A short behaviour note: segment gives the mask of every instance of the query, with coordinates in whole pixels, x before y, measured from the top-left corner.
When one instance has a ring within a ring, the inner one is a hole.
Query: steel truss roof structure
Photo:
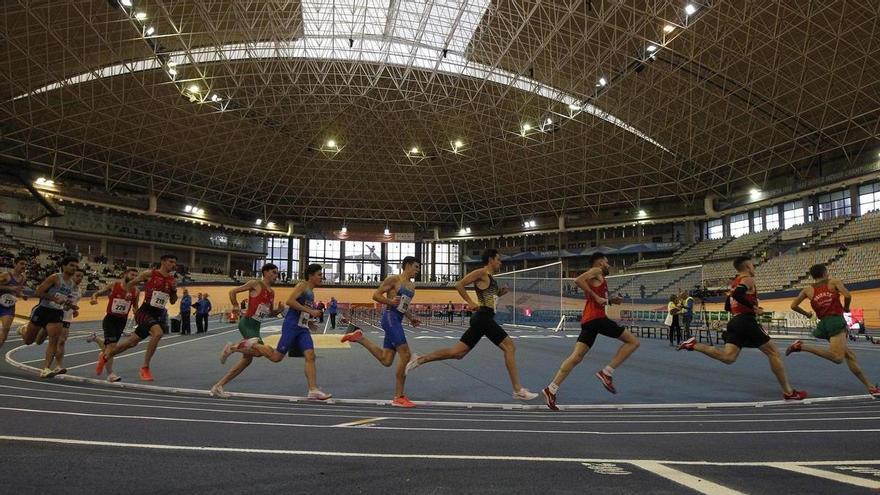
[[[880,135],[880,3],[858,1],[784,2],[708,1],[690,3],[664,0],[593,1],[423,0],[73,0],[33,1],[3,2],[1,98],[3,121],[2,156],[28,160],[56,179],[87,180],[112,190],[122,185],[230,216],[298,220],[364,220],[459,225],[614,206],[642,207],[660,199],[693,203],[707,194],[726,195],[782,174],[808,174],[810,157],[876,144]]]

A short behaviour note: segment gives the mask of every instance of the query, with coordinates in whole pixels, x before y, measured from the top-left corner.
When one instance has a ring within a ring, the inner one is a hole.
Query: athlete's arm
[[[833,286],[837,289],[838,293],[844,297],[844,311],[849,314],[850,311],[850,307],[852,299],[852,296],[841,280],[837,279],[833,279]]]
[[[391,306],[396,306],[398,303],[396,299],[391,299],[385,296],[387,293],[395,289],[399,278],[395,274],[386,278],[373,294],[372,298],[375,302]]]
[[[232,289],[229,291],[229,295],[230,301],[233,307],[233,312],[238,312],[240,308],[239,303],[237,299],[237,294],[242,292],[249,291],[255,288],[259,281],[255,280],[252,280],[240,286]]]
[[[125,288],[126,292],[131,290],[133,288],[149,279],[151,275],[151,270],[143,272],[133,279],[125,284]]]
[[[736,287],[731,295],[731,298],[741,305],[751,309],[754,309],[756,314],[759,315],[763,313],[763,309],[755,305],[747,299],[747,292],[755,287],[754,280],[750,277],[745,277],[740,280],[740,284]]]
[[[470,272],[455,285],[455,288],[464,301],[467,303],[470,309],[474,310],[478,308],[478,304],[476,304],[467,292],[466,286],[475,283],[483,277],[485,273],[485,268],[479,268]]]
[[[10,291],[14,291],[20,294],[23,289],[23,286],[17,285],[7,285],[12,279],[12,275],[8,272],[0,273],[0,290]]]
[[[308,284],[305,282],[299,282],[294,288],[286,302],[287,306],[296,311],[305,312],[314,317],[319,317],[321,313],[320,311],[305,306],[298,302],[297,298],[303,294]]]
[[[41,283],[37,288],[35,292],[38,297],[42,298],[46,298],[48,292],[57,282],[58,274],[52,274]]]
[[[792,310],[808,318],[812,318],[813,314],[811,311],[808,311],[801,308],[800,305],[803,301],[809,297],[806,292],[804,288],[792,302],[790,306],[791,310]]]
[[[90,302],[91,305],[95,305],[99,302],[97,300],[99,296],[102,296],[110,294],[115,283],[114,281],[113,283],[107,284],[103,287],[101,289],[97,290],[91,295]]]
[[[171,292],[169,296],[169,302],[172,304],[176,304],[178,297],[176,284],[175,280],[171,285]],[[209,310],[210,312],[210,308],[209,306]]]
[[[589,284],[589,280],[596,279],[600,270],[599,268],[592,268],[578,276],[575,280],[575,284],[584,291],[586,295],[594,299],[599,304],[603,306],[607,304],[607,300],[599,296],[594,292]]]

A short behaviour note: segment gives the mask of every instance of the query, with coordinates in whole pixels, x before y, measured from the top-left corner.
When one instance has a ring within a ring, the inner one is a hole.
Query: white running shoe
[[[93,332],[87,336],[85,340],[88,343],[93,343],[97,341],[97,337],[96,333]]]
[[[410,360],[407,364],[405,370],[405,376],[412,370],[420,366],[422,364],[418,362],[420,355],[415,353],[414,352]]]
[[[512,394],[513,399],[525,401],[530,401],[538,397],[539,394],[531,392],[525,388],[521,388],[520,390]]]
[[[219,385],[215,385],[211,387],[210,392],[211,396],[218,398],[228,398],[230,397],[229,393],[224,391],[223,387]]]
[[[113,383],[121,381],[122,379],[120,376],[114,373],[112,373],[107,377],[107,381]]]
[[[308,392],[308,399],[313,400],[321,400],[321,401],[330,399],[332,396],[332,394],[328,394],[318,389]]]
[[[224,347],[220,355],[220,360],[221,364],[225,364],[225,363],[229,356],[233,353],[235,348],[232,343],[227,343]]]
[[[55,370],[52,370],[48,368],[45,368],[41,370],[39,377],[45,379],[52,378],[57,374]]]

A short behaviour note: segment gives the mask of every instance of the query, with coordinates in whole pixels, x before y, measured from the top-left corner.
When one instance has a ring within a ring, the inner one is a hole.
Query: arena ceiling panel
[[[877,33],[880,8],[875,2],[617,1],[361,0],[188,1],[190,0],[4,1],[0,93],[3,121],[2,156],[27,160],[59,181],[84,179],[110,189],[124,186],[234,217],[304,220],[365,220],[442,224],[486,222],[565,211],[626,206],[643,208],[658,200],[699,201],[706,194],[726,195],[780,174],[804,174],[804,160],[823,154],[876,144],[880,129],[880,37]]]

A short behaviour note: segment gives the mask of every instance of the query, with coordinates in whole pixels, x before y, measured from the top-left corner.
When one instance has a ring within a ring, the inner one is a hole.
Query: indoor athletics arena
[[[876,1],[606,0],[5,0],[0,5],[0,482],[7,493],[94,493],[709,494],[877,494],[880,482],[880,6]]]

